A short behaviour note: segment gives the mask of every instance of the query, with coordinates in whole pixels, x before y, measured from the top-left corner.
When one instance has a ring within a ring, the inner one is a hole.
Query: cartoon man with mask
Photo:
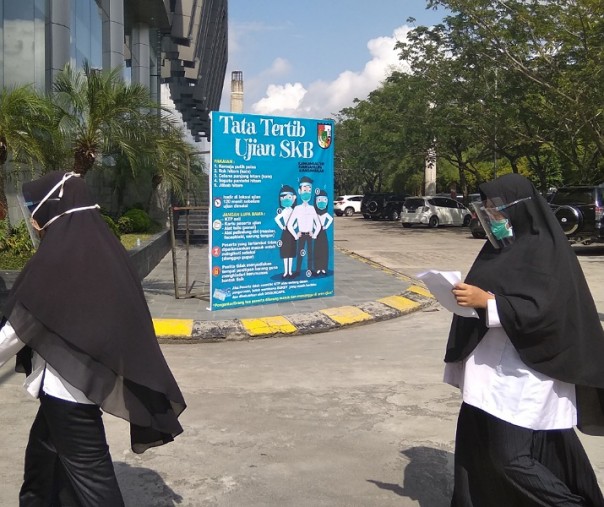
[[[321,225],[314,205],[310,203],[312,196],[313,180],[306,176],[299,179],[299,186],[298,193],[302,202],[296,206],[293,210],[287,225],[288,230],[297,240],[297,254],[296,275],[301,272],[303,260],[307,258],[306,269],[307,273],[312,274],[313,246],[313,242],[321,228]]]

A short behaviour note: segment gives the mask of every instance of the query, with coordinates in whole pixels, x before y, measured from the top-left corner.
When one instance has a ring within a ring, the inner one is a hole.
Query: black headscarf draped
[[[11,291],[3,312],[23,342],[38,353],[69,382],[105,411],[131,422],[131,441],[134,452],[140,453],[150,447],[165,444],[183,431],[177,417],[186,407],[183,397],[159,347],[143,291],[126,251],[104,221],[97,208],[64,215],[49,225],[37,251],[21,272]],[[62,197],[43,204],[34,216],[41,227],[54,217],[70,209],[93,205],[84,180],[77,176],[65,181]],[[25,201],[39,202],[63,178],[64,172],[53,172],[22,186]],[[59,196],[60,188],[52,193],[55,198]]]
[[[317,206],[316,199],[316,198],[320,196],[327,197],[327,193],[324,189],[320,189],[318,193],[316,193],[315,198],[314,207],[318,215],[321,215],[327,213],[327,208],[321,209]]]
[[[576,385],[579,429],[587,433],[604,435],[604,334],[594,302],[576,255],[546,202],[527,179],[517,174],[508,174],[479,186],[483,199],[501,198],[505,204],[531,197],[505,209],[514,231],[514,242],[498,250],[487,241],[479,253],[464,282],[495,294],[498,313],[502,326],[525,364],[537,371],[556,379]],[[466,318],[455,315],[451,326],[445,358],[446,362],[461,361],[468,356],[487,332],[484,311],[479,311],[480,319]]]

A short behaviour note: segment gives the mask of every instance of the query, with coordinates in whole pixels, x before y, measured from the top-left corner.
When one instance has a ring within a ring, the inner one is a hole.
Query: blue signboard
[[[333,193],[334,125],[332,121],[219,112],[211,114],[210,299],[212,310],[319,297],[332,296],[334,292],[333,219]]]

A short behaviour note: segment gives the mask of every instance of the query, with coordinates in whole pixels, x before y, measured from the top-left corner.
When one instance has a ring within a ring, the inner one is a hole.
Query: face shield
[[[513,229],[507,209],[523,201],[531,199],[530,197],[519,199],[510,203],[504,203],[501,198],[494,197],[481,202],[476,202],[472,203],[477,216],[483,227],[488,239],[495,248],[499,249],[505,246],[512,244],[514,240],[514,234]]]
[[[35,207],[38,203],[26,202],[24,198],[21,194],[17,194],[17,201],[30,237],[30,238],[35,249],[37,249],[39,245],[40,239],[38,232],[34,228],[32,224],[31,217],[31,212]]]

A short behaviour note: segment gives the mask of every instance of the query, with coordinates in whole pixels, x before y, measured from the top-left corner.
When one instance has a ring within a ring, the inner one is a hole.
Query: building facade
[[[105,69],[122,68],[125,81],[146,85],[155,99],[160,100],[160,86],[163,82],[169,86],[172,99],[195,140],[209,137],[209,111],[219,109],[227,62],[228,38],[228,0],[0,0],[0,87],[15,85],[32,84],[40,91],[50,91],[54,78],[68,63],[77,69],[87,60],[93,68]]]

